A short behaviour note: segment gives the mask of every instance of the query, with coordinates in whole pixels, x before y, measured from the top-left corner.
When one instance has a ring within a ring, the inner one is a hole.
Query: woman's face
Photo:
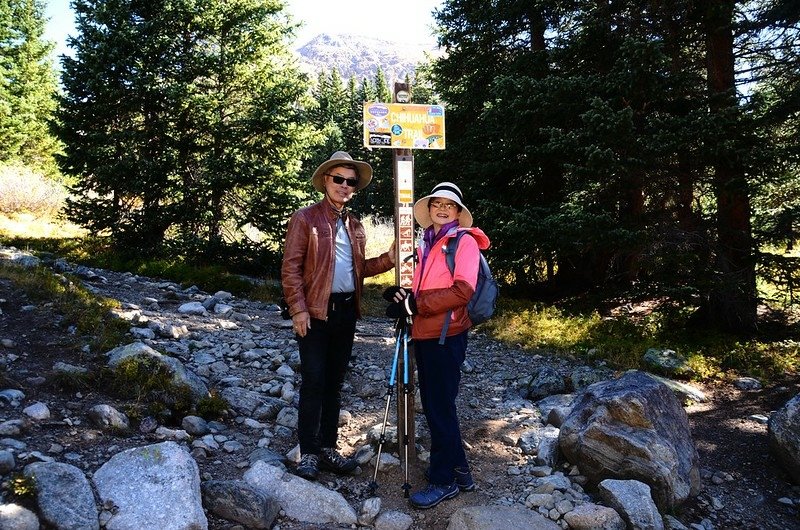
[[[458,204],[447,198],[434,197],[429,200],[428,206],[431,218],[433,223],[434,231],[437,232],[441,229],[441,227],[457,219],[460,213],[458,208]]]

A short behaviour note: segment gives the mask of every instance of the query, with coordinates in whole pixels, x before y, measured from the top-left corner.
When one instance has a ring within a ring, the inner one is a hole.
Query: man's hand
[[[304,311],[305,312],[299,312],[292,316],[293,325],[293,329],[296,334],[301,337],[305,337],[307,333],[311,326],[311,321],[310,316],[308,312]]]

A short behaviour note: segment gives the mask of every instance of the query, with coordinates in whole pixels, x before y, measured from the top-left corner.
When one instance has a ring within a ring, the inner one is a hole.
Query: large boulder
[[[538,513],[518,506],[508,506],[485,505],[481,506],[469,506],[458,508],[451,516],[446,530],[499,530],[512,529],[545,530],[560,530],[560,526]]]
[[[595,485],[606,479],[638,480],[652,487],[654,500],[661,510],[668,511],[680,505],[690,496],[698,493],[700,484],[697,453],[690,433],[687,415],[673,392],[663,384],[638,371],[629,371],[618,379],[594,384],[576,397],[572,411],[561,427],[559,442],[562,453],[568,461],[578,464],[580,471]]]
[[[262,461],[257,461],[243,476],[244,481],[273,499],[277,500],[281,508],[288,517],[301,521],[321,525],[355,525],[357,521],[357,514],[340,493],[331,490],[322,485],[288,473],[281,469],[267,464]]]
[[[144,528],[153,528],[177,530],[207,530],[208,523],[202,507],[199,468],[188,452],[172,441],[129,449],[116,454],[93,474],[93,479],[101,504],[105,507],[114,507],[110,511],[112,515],[105,524],[105,530],[140,530]]]
[[[800,394],[798,394],[777,411],[771,414],[768,424],[769,447],[784,466],[794,482],[800,484]]]
[[[25,476],[32,478],[35,482],[37,492],[36,499],[40,514],[43,520],[54,528],[63,529],[74,529],[99,530],[100,527],[94,495],[90,484],[83,472],[79,469],[69,464],[56,462],[36,462],[25,466],[24,471]]]

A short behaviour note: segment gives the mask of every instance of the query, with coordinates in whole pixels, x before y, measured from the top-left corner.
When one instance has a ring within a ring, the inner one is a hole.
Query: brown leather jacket
[[[319,203],[300,209],[293,214],[288,225],[281,271],[282,288],[291,316],[306,310],[314,319],[327,320],[327,311],[334,271],[336,226],[338,215],[324,198]],[[364,278],[385,272],[393,268],[388,251],[375,258],[365,259],[366,234],[360,221],[353,214],[348,214],[345,225],[351,242],[354,265],[357,316],[361,316],[360,304]]]

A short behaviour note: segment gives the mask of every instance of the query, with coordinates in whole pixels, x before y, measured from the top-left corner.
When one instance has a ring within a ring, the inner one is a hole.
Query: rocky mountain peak
[[[314,76],[321,71],[329,71],[336,66],[343,80],[354,76],[359,83],[362,78],[373,79],[379,65],[383,69],[387,82],[391,83],[396,80],[404,80],[407,74],[413,77],[417,64],[425,60],[427,55],[436,56],[439,52],[438,46],[431,43],[408,44],[362,36],[343,34],[328,34],[324,33],[316,36],[296,50],[306,71]]]

